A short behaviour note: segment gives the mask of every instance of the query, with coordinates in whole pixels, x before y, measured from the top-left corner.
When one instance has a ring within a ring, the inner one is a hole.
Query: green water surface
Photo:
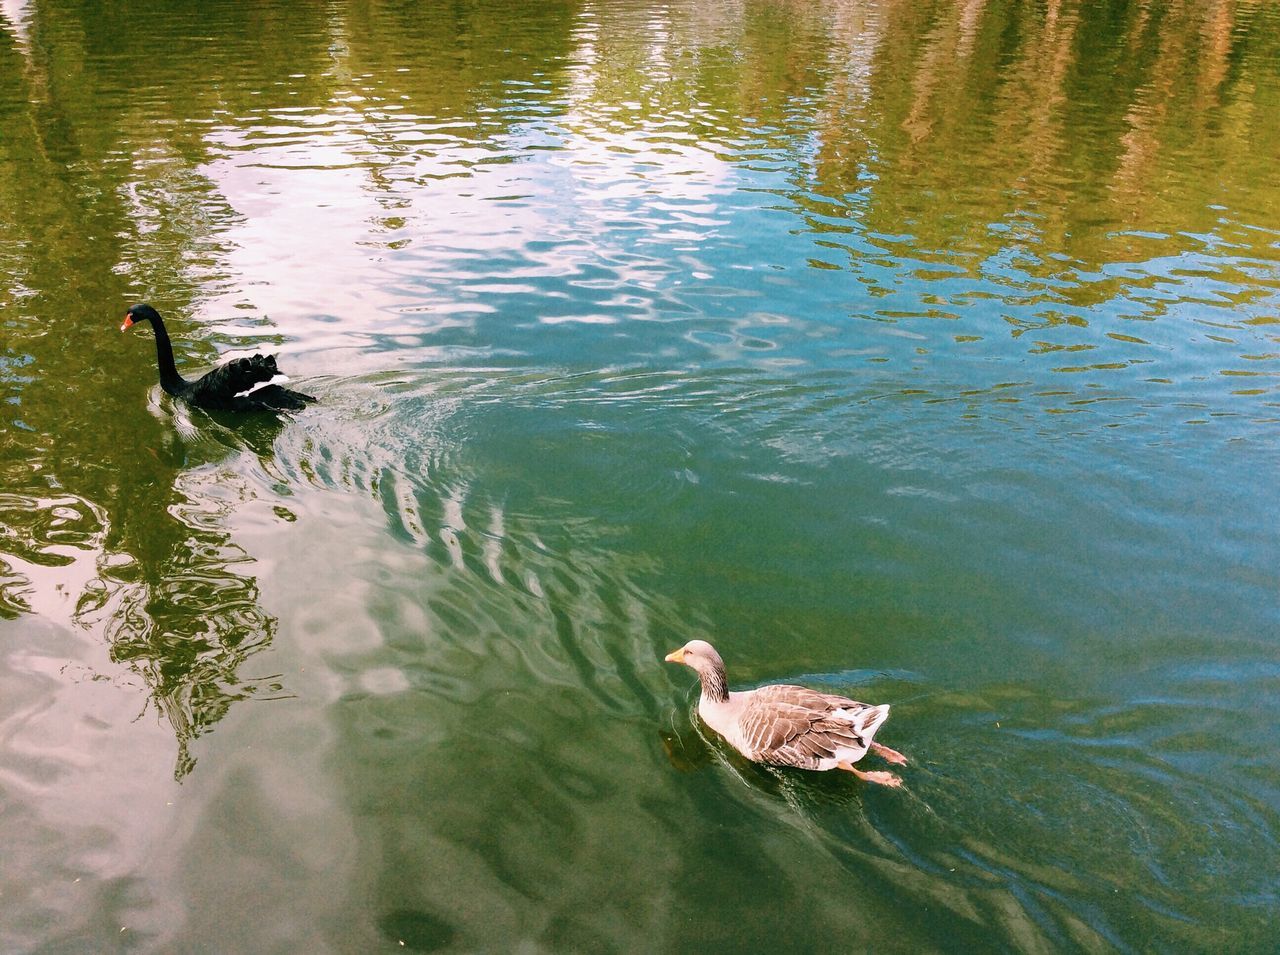
[[[1270,0],[1110,2],[962,0],[392,1],[5,0],[0,6],[0,950],[7,952],[1272,952],[1280,942],[1280,518],[1280,5]],[[793,681],[893,707],[880,739],[911,757],[901,790],[746,763],[698,723],[693,674],[661,657],[695,636],[717,644],[735,687]],[[318,404],[294,417],[244,418],[189,409],[159,392],[150,330],[118,331],[132,302],[149,301],[167,315],[183,371],[265,349]]]

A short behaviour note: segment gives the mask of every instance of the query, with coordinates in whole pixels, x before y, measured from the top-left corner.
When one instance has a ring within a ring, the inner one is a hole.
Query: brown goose
[[[871,750],[892,764],[906,764],[905,756],[872,740],[875,733],[888,716],[888,704],[873,706],[795,685],[770,685],[747,691],[730,692],[727,687],[725,667],[717,651],[706,641],[694,640],[664,657],[666,661],[688,665],[698,674],[702,689],[697,711],[705,723],[751,761],[823,771],[838,768],[852,773],[864,780],[894,787],[902,785],[900,777],[885,771],[864,772],[852,766]]]

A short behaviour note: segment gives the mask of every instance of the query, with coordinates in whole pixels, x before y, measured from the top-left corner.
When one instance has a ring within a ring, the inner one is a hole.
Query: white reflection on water
[[[29,46],[28,36],[29,32],[28,17],[29,0],[0,0],[0,21],[19,43],[20,47],[25,51]]]

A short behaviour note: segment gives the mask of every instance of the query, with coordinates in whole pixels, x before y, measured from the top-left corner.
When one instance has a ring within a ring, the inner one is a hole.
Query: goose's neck
[[[151,322],[155,337],[160,378],[160,382],[163,390],[172,394],[182,389],[186,382],[177,372],[171,341],[161,318],[157,315]]]
[[[711,666],[699,672],[701,687],[701,694],[704,699],[718,703],[728,702],[729,695],[725,671],[722,666]]]

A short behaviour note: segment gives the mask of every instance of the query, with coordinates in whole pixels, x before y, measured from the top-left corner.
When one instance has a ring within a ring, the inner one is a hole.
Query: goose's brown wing
[[[763,762],[814,769],[822,759],[841,758],[853,762],[865,755],[875,733],[888,714],[888,706],[874,707],[841,697],[819,693],[804,687],[787,685],[772,685],[750,692],[739,715],[739,725],[744,743],[750,748],[752,757]]]

